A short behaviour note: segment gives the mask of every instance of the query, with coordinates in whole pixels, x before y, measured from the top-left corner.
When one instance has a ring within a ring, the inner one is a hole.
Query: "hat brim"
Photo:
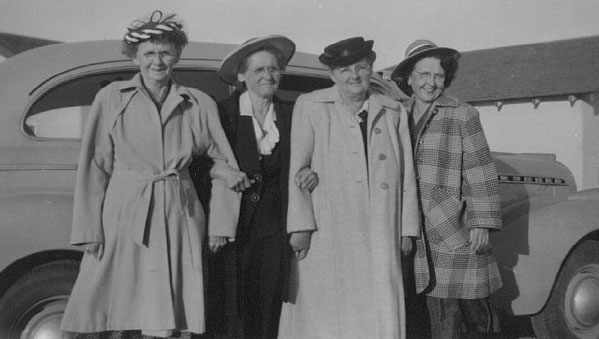
[[[286,37],[276,35],[278,36],[268,36],[250,40],[242,44],[230,53],[222,60],[219,74],[222,80],[227,83],[236,86],[240,84],[237,75],[242,61],[249,55],[259,50],[266,48],[273,48],[277,50],[282,54],[284,63],[285,64],[280,66],[286,66],[295,52],[295,43]]]
[[[457,50],[449,48],[443,47],[435,47],[414,54],[400,62],[396,67],[391,74],[391,79],[398,82],[407,77],[409,72],[414,64],[420,60],[426,57],[433,55],[439,55],[444,58],[447,57],[455,57],[459,58],[460,54]]]

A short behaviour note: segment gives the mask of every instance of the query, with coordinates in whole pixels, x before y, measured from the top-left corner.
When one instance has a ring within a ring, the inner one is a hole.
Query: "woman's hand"
[[[489,230],[485,228],[474,228],[470,230],[470,238],[469,240],[470,250],[476,253],[479,253],[487,249],[489,242]]]
[[[308,251],[310,247],[311,239],[311,231],[301,231],[297,232],[291,233],[289,242],[295,254],[297,259],[300,260],[304,259],[307,255]]]
[[[296,185],[301,189],[306,190],[310,192],[319,185],[319,181],[318,174],[307,167],[304,167],[297,173],[294,179]]]
[[[236,178],[232,184],[230,184],[230,188],[236,192],[241,192],[250,187],[252,187],[251,186],[253,182],[247,177],[246,173],[240,171]]]
[[[221,236],[210,236],[209,239],[209,247],[211,251],[211,252],[215,253],[217,252],[228,243],[227,237]]]
[[[402,254],[406,256],[410,254],[413,250],[413,239],[410,237],[406,236],[402,236],[401,239],[401,248]]]
[[[103,257],[104,249],[104,244],[100,242],[95,242],[91,243],[87,243],[82,245],[83,251],[87,254],[92,255],[98,260],[99,260]]]

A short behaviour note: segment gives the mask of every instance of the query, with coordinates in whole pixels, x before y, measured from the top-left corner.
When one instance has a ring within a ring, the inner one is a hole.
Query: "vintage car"
[[[131,77],[138,70],[134,64],[119,53],[119,41],[86,42],[53,44],[24,51],[0,62],[0,234],[0,338],[62,338],[58,325],[77,273],[81,254],[79,249],[69,245],[75,176],[82,128],[92,100],[99,89],[112,81]],[[497,154],[493,155],[498,168],[503,204],[504,231],[492,235],[505,286],[493,296],[506,315],[531,319],[538,336],[562,338],[598,338],[599,331],[599,192],[595,190],[578,192],[571,172],[550,154]],[[219,100],[227,96],[231,90],[216,75],[221,59],[235,46],[222,44],[193,42],[185,49],[174,75],[179,83],[198,88]],[[301,93],[332,85],[327,73],[314,55],[298,52],[290,62],[281,86],[280,96],[293,99]],[[401,95],[394,84],[386,82],[376,75],[373,88],[400,99]]]

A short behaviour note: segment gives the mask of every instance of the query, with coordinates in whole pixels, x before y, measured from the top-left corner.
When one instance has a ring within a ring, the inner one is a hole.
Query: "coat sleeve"
[[[204,134],[205,142],[209,145],[207,149],[207,155],[215,162],[210,170],[211,182],[211,196],[209,204],[208,227],[208,236],[222,236],[231,238],[235,238],[239,214],[241,197],[241,193],[234,192],[230,187],[241,173],[238,169],[238,165],[220,122],[216,103],[210,97],[203,100],[202,110],[206,117],[206,122],[207,128]]]
[[[402,176],[402,182],[401,217],[401,236],[421,237],[421,225],[419,203],[417,191],[417,185],[413,158],[411,138],[409,128],[407,113],[404,107],[400,104],[399,139],[400,143],[399,148],[403,159]]]
[[[76,245],[95,242],[104,242],[104,235],[102,219],[102,213],[106,189],[111,176],[113,165],[113,145],[110,133],[111,125],[110,118],[112,108],[117,100],[116,96],[110,94],[110,86],[100,91],[92,104],[83,134],[80,155],[78,163],[76,184],[74,198],[73,220],[71,238],[71,244]]]
[[[301,95],[297,100],[293,110],[292,121],[290,147],[289,188],[287,224],[287,232],[290,233],[302,231],[312,231],[316,230],[316,225],[312,201],[312,197],[309,191],[300,189],[295,183],[294,179],[299,170],[305,167],[310,167],[314,148],[315,136],[315,132],[307,110],[306,99],[305,95]]]
[[[462,127],[463,161],[462,176],[463,174],[463,193],[466,203],[466,225],[468,229],[479,227],[498,230],[501,229],[501,206],[496,169],[483,131],[478,112],[473,108],[468,106],[464,109],[468,110],[467,118]]]

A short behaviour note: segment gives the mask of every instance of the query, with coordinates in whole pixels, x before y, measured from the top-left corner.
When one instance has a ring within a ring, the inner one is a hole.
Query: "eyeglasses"
[[[446,74],[439,74],[437,73],[433,74],[429,72],[415,72],[417,71],[413,72],[416,74],[422,79],[429,81],[434,78],[435,81],[438,82],[444,81],[446,76],[444,75]]]
[[[259,67],[261,68],[253,69],[249,70],[249,72],[255,75],[260,76],[264,75],[268,72],[270,74],[274,76],[277,76],[281,74],[281,69],[272,67]]]

